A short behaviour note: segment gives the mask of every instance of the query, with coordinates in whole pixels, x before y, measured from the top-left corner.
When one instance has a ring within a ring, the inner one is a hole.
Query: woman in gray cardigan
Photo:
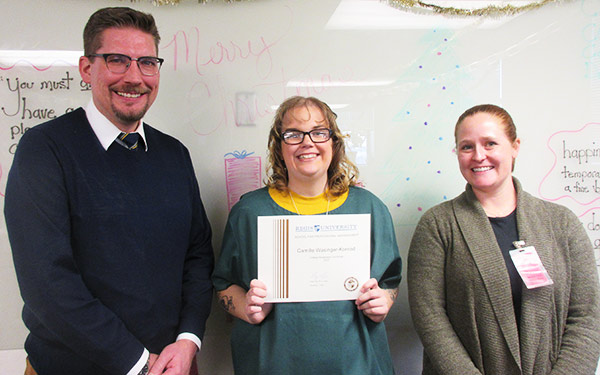
[[[459,118],[455,130],[456,148],[460,170],[467,182],[466,191],[454,199],[432,208],[423,215],[414,233],[408,256],[408,289],[413,320],[424,347],[423,374],[483,374],[500,375],[523,374],[594,374],[600,351],[600,294],[593,250],[588,237],[577,217],[565,207],[538,199],[523,191],[518,180],[512,177],[512,170],[520,145],[512,119],[504,109],[490,104],[470,108]],[[553,284],[527,289],[517,271],[509,254],[517,240],[535,249]]]

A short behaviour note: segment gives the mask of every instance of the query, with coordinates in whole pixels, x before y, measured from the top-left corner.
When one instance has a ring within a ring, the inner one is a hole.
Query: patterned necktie
[[[117,137],[116,142],[122,146],[130,150],[137,150],[139,146],[143,145],[143,139],[141,139],[139,133],[122,133]]]

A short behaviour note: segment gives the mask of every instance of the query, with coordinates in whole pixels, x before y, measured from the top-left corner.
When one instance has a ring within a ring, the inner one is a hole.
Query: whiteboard
[[[568,206],[577,214],[588,231],[600,262],[600,1],[559,2],[522,15],[490,19],[461,19],[404,12],[375,0],[270,0],[198,5],[195,1],[182,1],[181,5],[156,7],[147,2],[54,0],[38,1],[2,1],[0,53],[0,207],[15,146],[26,128],[89,102],[89,87],[82,83],[75,65],[82,49],[81,33],[89,15],[99,7],[128,5],[154,14],[162,37],[159,55],[164,58],[159,96],[145,119],[153,126],[180,139],[190,149],[205,206],[214,231],[213,242],[218,250],[229,208],[243,192],[260,187],[265,175],[267,134],[277,105],[292,95],[317,96],[331,105],[347,138],[348,152],[360,169],[362,182],[385,202],[393,216],[402,258],[406,259],[409,242],[417,222],[425,210],[462,192],[465,183],[459,171],[454,150],[453,130],[456,119],[467,108],[479,103],[494,103],[503,106],[513,115],[522,144],[514,173],[529,193]],[[26,332],[20,318],[21,305],[4,224],[0,218],[0,293],[4,296],[0,311],[0,349],[21,348]],[[398,332],[413,329],[403,281],[398,301],[386,322],[390,336],[402,340]],[[207,341],[214,337],[225,349],[231,324],[217,307],[210,318]],[[407,368],[403,352],[419,353],[418,340],[391,346],[398,370]],[[210,364],[217,374],[223,364]]]

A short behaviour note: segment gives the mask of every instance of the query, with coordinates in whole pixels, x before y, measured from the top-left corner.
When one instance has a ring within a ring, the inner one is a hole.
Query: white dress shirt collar
[[[91,99],[85,108],[86,116],[95,134],[105,150],[108,150],[109,147],[122,132],[104,116],[97,108]],[[148,145],[145,136],[143,124],[143,119],[139,121],[141,126],[137,126],[136,132],[139,133],[144,142],[146,152],[148,149]]]

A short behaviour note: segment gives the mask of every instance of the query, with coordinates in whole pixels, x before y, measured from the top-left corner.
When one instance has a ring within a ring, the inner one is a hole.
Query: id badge
[[[537,252],[533,246],[527,246],[529,247],[519,248],[509,252],[512,260],[520,276],[528,289],[536,288],[554,284],[541,261]]]

